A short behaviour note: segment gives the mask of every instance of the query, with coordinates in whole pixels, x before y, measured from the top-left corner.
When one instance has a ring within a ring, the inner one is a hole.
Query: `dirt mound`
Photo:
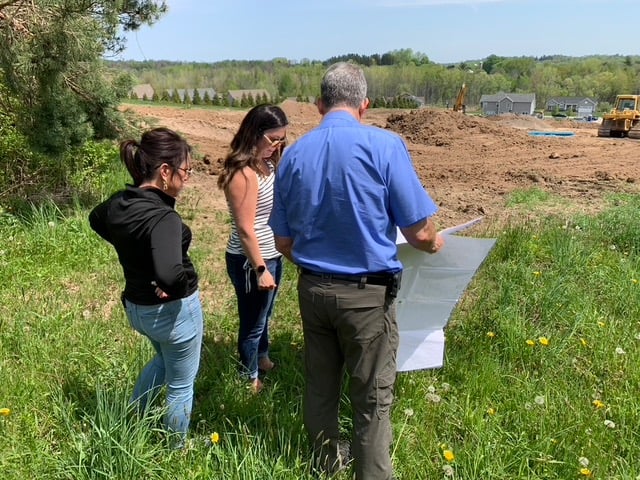
[[[485,118],[469,116],[457,112],[442,110],[421,109],[403,113],[392,114],[387,119],[386,128],[390,129],[404,137],[409,142],[432,146],[446,147],[460,141],[464,141],[473,135],[492,135],[499,138],[508,135],[511,142],[518,140],[528,140],[528,134],[511,129],[502,124],[498,124]]]
[[[535,188],[548,192],[561,200],[556,203],[558,209],[593,211],[605,204],[608,193],[624,191],[639,192],[640,186],[639,140],[598,138],[596,123],[536,118],[531,116],[512,115],[484,118],[444,110],[422,109],[408,112],[390,109],[370,109],[363,118],[364,123],[393,130],[405,139],[419,177],[440,208],[435,222],[441,228],[465,222],[478,216],[485,216],[484,224],[508,221],[515,209],[504,207],[512,191]],[[223,194],[215,186],[217,172],[231,140],[246,112],[232,109],[208,109],[135,105],[125,105],[146,119],[148,125],[163,125],[177,130],[184,134],[197,149],[196,174],[190,182],[194,195],[198,195],[198,207],[208,212],[200,217],[204,222],[213,211],[226,210]],[[285,101],[281,104],[290,121],[288,134],[292,141],[319,124],[321,117],[313,104]],[[530,137],[527,130],[573,131],[575,135],[569,138]]]

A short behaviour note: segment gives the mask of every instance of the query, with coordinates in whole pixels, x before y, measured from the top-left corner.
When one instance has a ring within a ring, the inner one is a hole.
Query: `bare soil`
[[[506,115],[490,118],[482,118],[451,111],[423,109],[413,111],[373,109],[366,113],[364,122],[394,131],[403,137],[412,156],[415,168],[423,184],[440,207],[436,222],[439,228],[446,228],[479,217],[484,217],[483,224],[503,224],[513,217],[515,209],[505,208],[509,193],[536,188],[551,193],[557,201],[549,203],[549,209],[555,209],[555,213],[596,212],[603,206],[606,195],[613,192],[638,192],[640,188],[640,140],[597,138],[597,124],[564,120],[540,119],[528,116]],[[131,105],[123,107],[141,116],[149,125],[170,127],[183,134],[197,150],[196,174],[189,185],[202,193],[199,208],[226,210],[223,196],[216,186],[217,174],[230,142],[244,115],[244,111]],[[312,104],[285,101],[282,105],[290,121],[289,136],[293,141],[317,125],[322,119]],[[569,137],[531,136],[530,131],[545,132],[571,132],[576,135]],[[535,213],[519,211],[518,216],[543,215],[538,209]]]

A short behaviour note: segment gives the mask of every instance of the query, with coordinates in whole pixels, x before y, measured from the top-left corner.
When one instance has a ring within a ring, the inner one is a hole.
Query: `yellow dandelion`
[[[580,474],[586,477],[590,477],[592,474],[591,470],[587,468],[581,468],[580,470]]]
[[[637,284],[638,282],[638,280],[634,278],[630,281],[632,281],[632,283]]]
[[[454,453],[450,450],[444,450],[443,455],[446,461],[451,462],[453,462],[455,458],[455,457]]]
[[[598,321],[597,324],[599,327],[603,327],[605,326],[605,322],[601,321]]]
[[[596,399],[592,401],[592,404],[598,409],[604,408],[605,406],[605,404],[601,401],[597,399]]]
[[[495,332],[491,331],[490,331],[485,335],[490,338],[494,338],[496,336]]]
[[[534,340],[528,339],[526,340],[526,344],[530,346],[534,346],[535,344]]]
[[[442,450],[446,450],[448,447],[449,446],[445,443],[441,443],[439,446]]]
[[[549,339],[546,337],[539,337],[539,343],[544,346],[550,345],[549,344]]]
[[[580,338],[581,345],[584,347],[585,347],[589,344],[588,343],[584,338]]]
[[[9,416],[11,412],[12,411],[8,408],[0,408],[0,416]]]
[[[534,271],[533,274],[535,276],[540,276],[541,274],[541,272],[539,271]]]
[[[496,411],[494,408],[491,407],[487,409],[487,414],[490,415],[495,415]]]
[[[212,444],[216,444],[219,443],[220,439],[218,432],[214,432],[210,435],[210,439]]]

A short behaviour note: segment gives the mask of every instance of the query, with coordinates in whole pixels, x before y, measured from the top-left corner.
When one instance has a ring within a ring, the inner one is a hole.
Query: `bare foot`
[[[258,365],[259,369],[265,372],[269,372],[270,371],[275,367],[275,363],[272,361],[267,357],[264,357],[259,360]]]
[[[258,378],[251,380],[250,387],[250,389],[253,395],[254,394],[258,394],[264,387],[263,382]]]

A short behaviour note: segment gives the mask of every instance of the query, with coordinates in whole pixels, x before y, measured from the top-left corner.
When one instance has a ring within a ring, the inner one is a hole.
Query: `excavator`
[[[455,102],[453,107],[453,111],[465,113],[466,111],[466,106],[464,102],[465,98],[468,88],[464,82],[459,91]]]
[[[628,137],[634,139],[640,139],[640,95],[617,95],[614,107],[609,113],[603,115],[603,119],[597,133],[597,137]]]

